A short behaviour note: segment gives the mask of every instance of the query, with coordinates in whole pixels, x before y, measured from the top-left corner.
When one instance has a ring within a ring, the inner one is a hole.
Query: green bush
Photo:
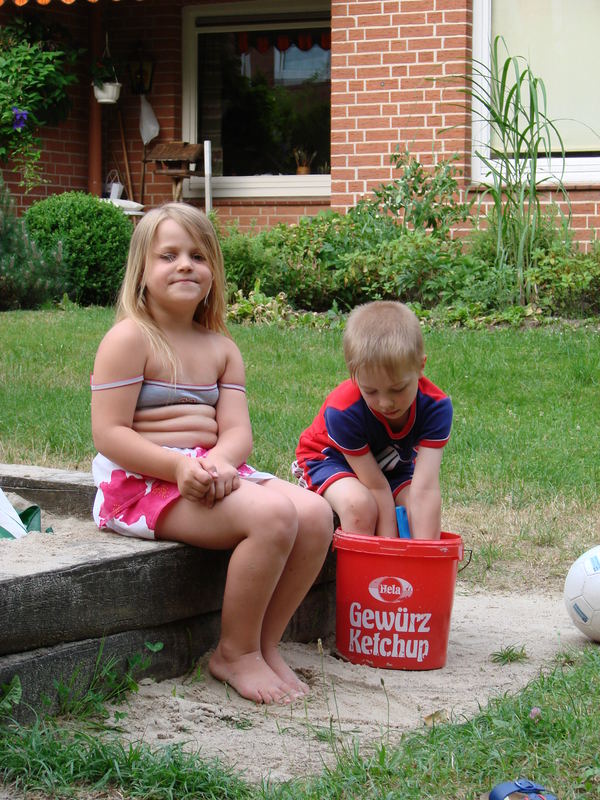
[[[338,269],[341,257],[345,254],[372,248],[401,234],[400,228],[389,215],[381,213],[376,206],[362,201],[345,215],[335,212],[322,212],[313,218],[303,218],[295,225],[280,224],[256,234],[243,235],[234,227],[220,233],[228,281],[233,293],[240,289],[247,294],[258,283],[265,294],[274,296],[283,291],[294,307],[316,310],[327,310],[337,302],[354,303],[354,296],[346,298],[347,293],[337,294],[340,284]]]
[[[427,234],[423,229],[408,230],[397,238],[380,244],[369,251],[359,251],[343,256],[339,265],[337,279],[337,292],[344,302],[350,305],[367,300],[386,299],[399,299],[430,309],[441,303],[469,303],[475,301],[486,307],[497,307],[497,302],[502,302],[503,294],[496,272],[482,261],[462,252],[461,242],[443,239]]]
[[[0,181],[0,310],[25,309],[37,308],[60,298],[67,289],[64,267],[59,257],[55,256],[44,258],[29,238],[22,221],[17,218],[9,189]]]
[[[600,251],[596,248],[589,254],[566,254],[560,247],[537,255],[535,266],[526,271],[526,280],[531,287],[537,303],[543,308],[555,315],[581,317],[600,313]]]
[[[230,299],[234,297],[238,290],[247,295],[254,287],[261,275],[268,274],[271,270],[272,259],[276,258],[276,254],[265,251],[264,238],[261,234],[242,234],[236,225],[231,225],[225,232],[219,227],[218,220],[213,217],[213,223],[218,234],[223,255]]]
[[[25,214],[25,223],[30,236],[45,256],[62,251],[62,256],[69,278],[69,299],[84,305],[106,305],[114,302],[123,276],[132,229],[132,224],[119,208],[94,196],[81,192],[67,192],[47,198],[32,205]]]
[[[425,229],[444,239],[449,237],[452,226],[468,220],[473,202],[462,202],[458,199],[459,191],[457,178],[462,174],[452,163],[459,159],[456,154],[449,159],[440,160],[431,168],[424,167],[408,150],[402,151],[397,150],[391,157],[391,162],[396,169],[401,171],[401,177],[374,190],[375,199],[370,202],[396,218],[403,231]]]

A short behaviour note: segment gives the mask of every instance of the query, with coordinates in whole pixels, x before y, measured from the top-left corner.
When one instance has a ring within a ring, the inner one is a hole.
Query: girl
[[[245,463],[253,444],[246,397],[244,365],[239,351],[225,328],[225,277],[221,251],[213,227],[201,211],[182,203],[170,203],[146,213],[133,233],[115,324],[104,337],[97,352],[92,379],[92,433],[98,453],[92,466],[98,490],[93,513],[98,525],[126,535],[177,541],[201,547],[232,550],[223,599],[221,637],[208,665],[215,678],[229,683],[242,696],[260,703],[288,702],[309,692],[278,652],[278,644],[289,620],[317,576],[329,547],[333,528],[332,513],[325,500],[298,487],[251,468]],[[201,410],[213,406],[215,417]]]

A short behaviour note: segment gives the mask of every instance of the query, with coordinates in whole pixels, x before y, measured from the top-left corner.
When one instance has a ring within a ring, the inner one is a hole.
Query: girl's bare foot
[[[285,684],[293,690],[295,694],[295,699],[309,694],[310,690],[309,686],[298,678],[296,674],[284,660],[280,654],[278,648],[265,648],[263,651],[263,656],[266,662]]]
[[[297,697],[296,691],[289,685],[268,665],[259,651],[244,654],[234,659],[225,659],[219,644],[209,661],[209,670],[214,677],[229,684],[243,697],[257,703],[272,704],[287,704]]]

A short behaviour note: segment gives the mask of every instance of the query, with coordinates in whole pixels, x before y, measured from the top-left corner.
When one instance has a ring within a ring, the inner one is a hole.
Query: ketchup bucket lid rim
[[[440,540],[419,540],[400,538],[385,538],[344,532],[341,528],[337,528],[333,537],[333,549],[387,555],[419,557],[455,558],[462,561],[463,555],[463,543],[460,535],[442,531]]]

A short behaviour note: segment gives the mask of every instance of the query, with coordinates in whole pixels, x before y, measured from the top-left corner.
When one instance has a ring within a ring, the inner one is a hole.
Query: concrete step
[[[19,674],[23,687],[23,701],[17,716],[24,721],[42,707],[57,708],[56,682],[68,683],[76,673],[75,686],[84,691],[91,678],[100,650],[104,658],[115,657],[124,672],[128,658],[139,652],[151,656],[151,662],[144,674],[160,680],[185,674],[218,641],[221,605],[229,553],[204,550],[174,543],[137,540],[98,530],[91,519],[90,511],[94,490],[91,474],[17,465],[0,465],[0,487],[41,506],[44,511],[57,516],[53,533],[31,533],[17,541],[0,540],[0,685],[8,683],[14,674]],[[327,637],[335,630],[335,556],[330,552],[320,576],[289,624],[285,638],[304,642]],[[159,653],[150,654],[144,645],[160,641],[165,645]]]

